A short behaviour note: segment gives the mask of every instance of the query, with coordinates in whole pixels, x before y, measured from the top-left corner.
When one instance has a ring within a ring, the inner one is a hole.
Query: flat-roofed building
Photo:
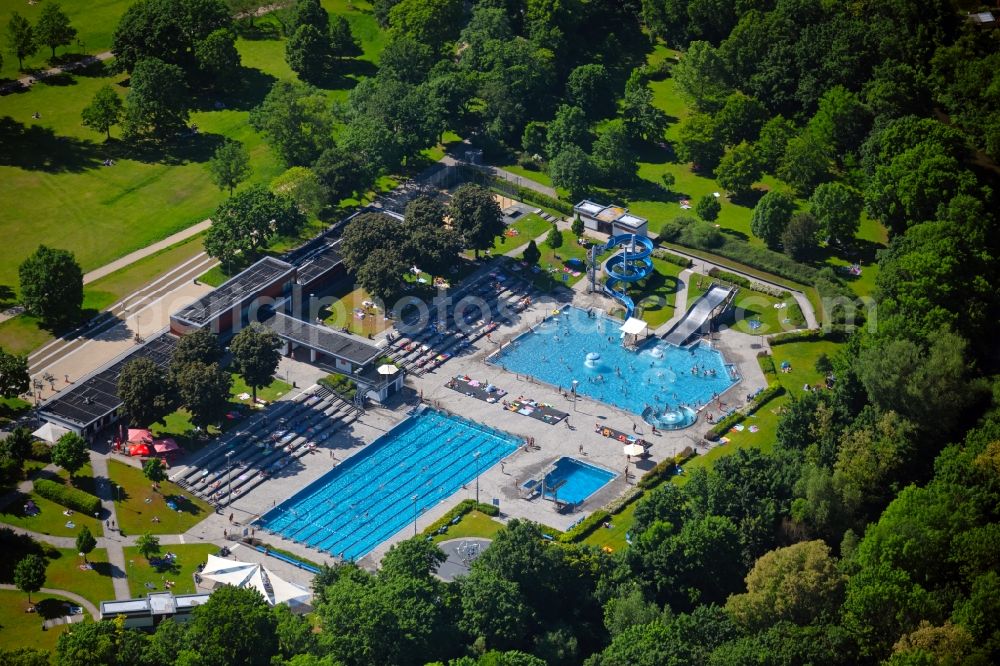
[[[574,206],[574,211],[584,223],[585,228],[610,235],[631,234],[647,236],[648,228],[648,223],[646,219],[630,213],[626,207],[615,205],[604,205],[587,200],[583,200]]]
[[[195,608],[206,603],[210,597],[210,593],[174,595],[170,592],[149,593],[145,598],[100,602],[100,616],[102,620],[111,620],[123,615],[126,628],[155,627],[164,620],[172,619],[176,622],[185,622],[189,620]]]

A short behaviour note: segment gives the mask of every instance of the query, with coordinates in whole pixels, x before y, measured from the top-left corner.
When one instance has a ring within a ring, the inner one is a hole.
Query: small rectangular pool
[[[544,496],[564,503],[577,504],[581,503],[617,476],[614,472],[570,457],[561,457],[544,477]],[[538,482],[533,481],[525,485],[530,487]]]

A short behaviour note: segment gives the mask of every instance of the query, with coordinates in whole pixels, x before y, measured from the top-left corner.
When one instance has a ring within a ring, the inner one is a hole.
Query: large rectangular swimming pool
[[[471,421],[425,408],[410,417],[325,475],[263,516],[258,523],[265,530],[346,560],[356,560],[414,521],[414,517],[445,499],[518,448],[520,440],[511,435]]]

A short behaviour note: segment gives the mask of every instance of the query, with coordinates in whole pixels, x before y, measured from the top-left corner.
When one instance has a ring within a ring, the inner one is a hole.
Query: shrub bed
[[[585,538],[597,529],[612,516],[607,510],[600,509],[595,511],[589,516],[573,527],[559,536],[559,540],[563,542],[570,543],[577,542]]]
[[[763,271],[777,275],[802,284],[813,284],[817,274],[816,269],[795,261],[783,254],[762,247],[754,246],[745,242],[720,233],[721,241],[710,239],[703,241],[695,234],[683,234],[676,240],[682,242],[693,248],[717,254]]]
[[[653,256],[664,261],[687,268],[692,267],[693,261],[688,257],[679,255],[664,249],[658,248],[653,251]]]
[[[835,342],[841,342],[845,340],[847,336],[847,331],[839,327],[835,327],[828,330],[818,329],[814,329],[802,331],[793,331],[777,334],[768,339],[769,344],[772,346],[795,342],[812,342],[825,340]]]
[[[357,392],[357,386],[355,382],[344,375],[334,373],[319,379],[317,383],[329,389],[347,400],[352,400]]]
[[[42,497],[68,508],[91,516],[100,511],[101,505],[100,499],[95,496],[80,490],[55,482],[45,479],[39,479],[34,482],[34,490]]]
[[[36,441],[38,440],[32,442],[30,456],[31,459],[43,462],[51,462],[51,447],[43,441]]]

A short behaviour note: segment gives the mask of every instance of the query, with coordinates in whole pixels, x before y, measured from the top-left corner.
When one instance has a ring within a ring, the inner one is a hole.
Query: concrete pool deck
[[[692,428],[655,435],[639,416],[578,395],[575,401],[552,387],[484,362],[498,345],[522,333],[565,301],[546,296],[534,303],[512,327],[502,326],[487,341],[486,337],[439,368],[422,376],[408,375],[406,385],[415,400],[391,408],[375,406],[289,470],[236,501],[232,508],[236,522],[245,525],[296,493],[327,472],[339,461],[356,453],[404,419],[421,396],[424,403],[535,442],[537,449],[518,449],[501,463],[482,471],[479,478],[479,499],[486,504],[499,499],[502,523],[512,518],[528,519],[562,530],[624,493],[645,471],[689,446],[702,453],[708,450],[703,436],[710,426],[702,417]],[[559,513],[551,500],[521,498],[520,486],[529,479],[538,477],[562,456],[576,458],[606,468],[618,475],[584,502],[576,513]],[[743,406],[743,396],[767,385],[756,359],[760,338],[726,330],[715,335],[712,343],[739,372],[742,379],[721,396],[727,408]],[[547,403],[571,415],[564,423],[550,425],[446,388],[445,383],[454,375],[468,375],[507,390],[510,399],[522,396]],[[633,431],[651,443],[648,459],[629,465],[630,481],[624,479],[626,460],[621,445],[594,431],[595,423],[628,433]],[[418,533],[464,499],[476,499],[476,483],[473,479],[461,490],[417,516]],[[311,561],[333,563],[333,556],[258,530],[257,537]],[[359,561],[362,566],[372,570],[391,545],[414,535],[412,522]],[[191,530],[201,538],[220,538],[224,529],[232,530],[226,513],[213,515]],[[578,307],[607,306],[607,301],[576,290],[572,303]]]

